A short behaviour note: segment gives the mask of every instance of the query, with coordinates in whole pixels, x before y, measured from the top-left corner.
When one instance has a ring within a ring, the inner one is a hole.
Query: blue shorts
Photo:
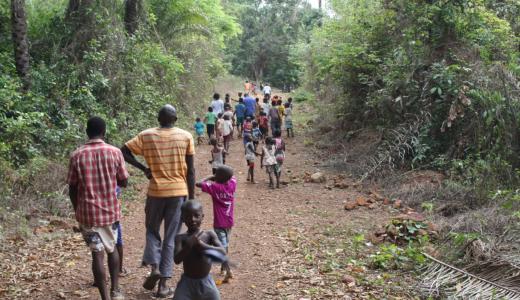
[[[173,300],[192,300],[196,299],[213,300],[220,300],[220,294],[218,289],[210,274],[205,277],[198,279],[191,278],[183,274],[177,285],[173,298]]]
[[[231,228],[214,228],[214,232],[215,232],[219,240],[222,245],[226,250],[226,252],[227,252],[230,240],[231,232]]]
[[[122,230],[121,223],[119,222],[117,222],[117,237],[116,246],[123,246],[122,234]]]

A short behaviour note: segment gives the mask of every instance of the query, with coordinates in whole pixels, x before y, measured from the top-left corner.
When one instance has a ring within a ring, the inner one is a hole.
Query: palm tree
[[[11,0],[11,13],[12,31],[12,35],[14,46],[14,54],[16,69],[18,74],[22,80],[23,84],[23,88],[26,92],[30,88],[29,69],[30,66],[29,61],[30,61],[28,40],[27,35],[27,23],[25,9],[25,0]]]

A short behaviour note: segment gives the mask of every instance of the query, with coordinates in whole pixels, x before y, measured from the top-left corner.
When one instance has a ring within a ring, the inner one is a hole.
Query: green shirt
[[[216,119],[215,113],[214,115],[213,112],[208,112],[205,116],[206,124],[211,125],[215,125]]]

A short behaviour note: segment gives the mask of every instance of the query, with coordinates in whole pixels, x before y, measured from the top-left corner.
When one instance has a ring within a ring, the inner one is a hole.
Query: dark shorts
[[[210,135],[214,135],[215,131],[215,125],[213,124],[208,124],[206,125],[207,129],[207,134]]]
[[[238,128],[240,124],[241,126],[244,122],[244,117],[236,117],[236,123]]]
[[[220,300],[220,294],[218,289],[214,281],[210,275],[203,278],[197,279],[191,278],[183,274],[177,285],[173,299],[174,300],[193,300],[197,299],[212,300]]]

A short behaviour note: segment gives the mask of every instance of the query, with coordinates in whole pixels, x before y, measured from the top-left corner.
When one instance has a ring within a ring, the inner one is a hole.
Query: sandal
[[[144,288],[147,290],[153,290],[161,277],[161,275],[159,272],[155,272],[153,273],[152,273],[148,276],[143,284],[143,288]]]
[[[123,294],[120,290],[115,290],[111,291],[110,295],[112,300],[124,300],[125,298]]]
[[[166,292],[157,292],[154,296],[157,298],[166,298],[170,297],[174,295],[174,288],[171,288],[171,287],[167,289]]]

